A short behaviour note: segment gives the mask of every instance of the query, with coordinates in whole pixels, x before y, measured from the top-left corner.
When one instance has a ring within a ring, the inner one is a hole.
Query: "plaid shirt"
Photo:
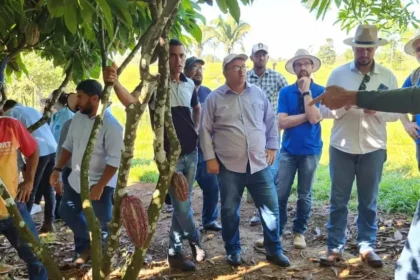
[[[257,86],[260,87],[267,96],[272,106],[275,115],[277,114],[278,98],[280,90],[284,87],[289,85],[288,84],[284,76],[273,70],[266,68],[264,75],[262,77],[258,77],[253,69],[247,72],[247,82],[248,82]]]

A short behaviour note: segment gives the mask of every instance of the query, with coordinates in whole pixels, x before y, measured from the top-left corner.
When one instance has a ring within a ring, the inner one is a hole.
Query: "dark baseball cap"
[[[188,58],[185,63],[184,69],[186,69],[192,65],[193,64],[197,62],[201,63],[203,65],[206,63],[201,59],[198,58],[194,56],[189,58]]]

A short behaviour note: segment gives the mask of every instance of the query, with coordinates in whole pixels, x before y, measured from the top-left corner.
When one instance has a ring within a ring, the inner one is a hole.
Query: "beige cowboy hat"
[[[378,38],[378,30],[376,26],[374,25],[359,25],[356,30],[355,36],[350,38],[345,39],[343,42],[348,45],[355,47],[362,47],[362,48],[382,46],[388,43],[388,41],[387,40],[382,38]]]
[[[407,43],[404,47],[404,51],[409,55],[414,55],[414,50],[413,46],[414,42],[415,42],[420,39],[420,29],[413,38],[408,42]]]
[[[315,72],[320,68],[321,64],[321,60],[318,58],[310,54],[307,50],[303,49],[298,49],[293,58],[289,59],[285,65],[286,70],[290,73],[294,75],[296,74],[294,70],[294,64],[297,60],[306,58],[312,61],[313,65],[313,72]]]

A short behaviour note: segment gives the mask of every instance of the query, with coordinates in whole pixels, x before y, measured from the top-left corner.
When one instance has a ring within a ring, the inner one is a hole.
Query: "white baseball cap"
[[[246,61],[248,58],[248,56],[244,54],[230,54],[224,58],[223,63],[223,71],[225,68],[225,66],[231,62],[236,59],[242,59]]]
[[[262,43],[257,43],[259,44],[255,44],[252,49],[252,55],[253,55],[257,52],[262,50],[268,53],[268,46]]]

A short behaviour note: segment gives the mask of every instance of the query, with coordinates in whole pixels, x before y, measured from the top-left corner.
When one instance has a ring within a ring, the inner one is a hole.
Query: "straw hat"
[[[409,55],[414,55],[414,50],[413,46],[414,42],[420,39],[420,29],[413,38],[404,46],[404,51]]]
[[[350,38],[345,39],[343,42],[348,45],[355,47],[362,47],[362,48],[382,46],[388,43],[388,41],[382,38],[378,38],[378,30],[376,26],[374,25],[359,25],[356,30],[355,36]]]
[[[293,66],[295,61],[306,58],[312,61],[313,63],[313,72],[315,72],[320,68],[321,64],[321,63],[320,59],[310,54],[307,50],[303,49],[298,49],[294,57],[288,60],[285,66],[286,70],[290,73],[294,75],[296,74]]]

